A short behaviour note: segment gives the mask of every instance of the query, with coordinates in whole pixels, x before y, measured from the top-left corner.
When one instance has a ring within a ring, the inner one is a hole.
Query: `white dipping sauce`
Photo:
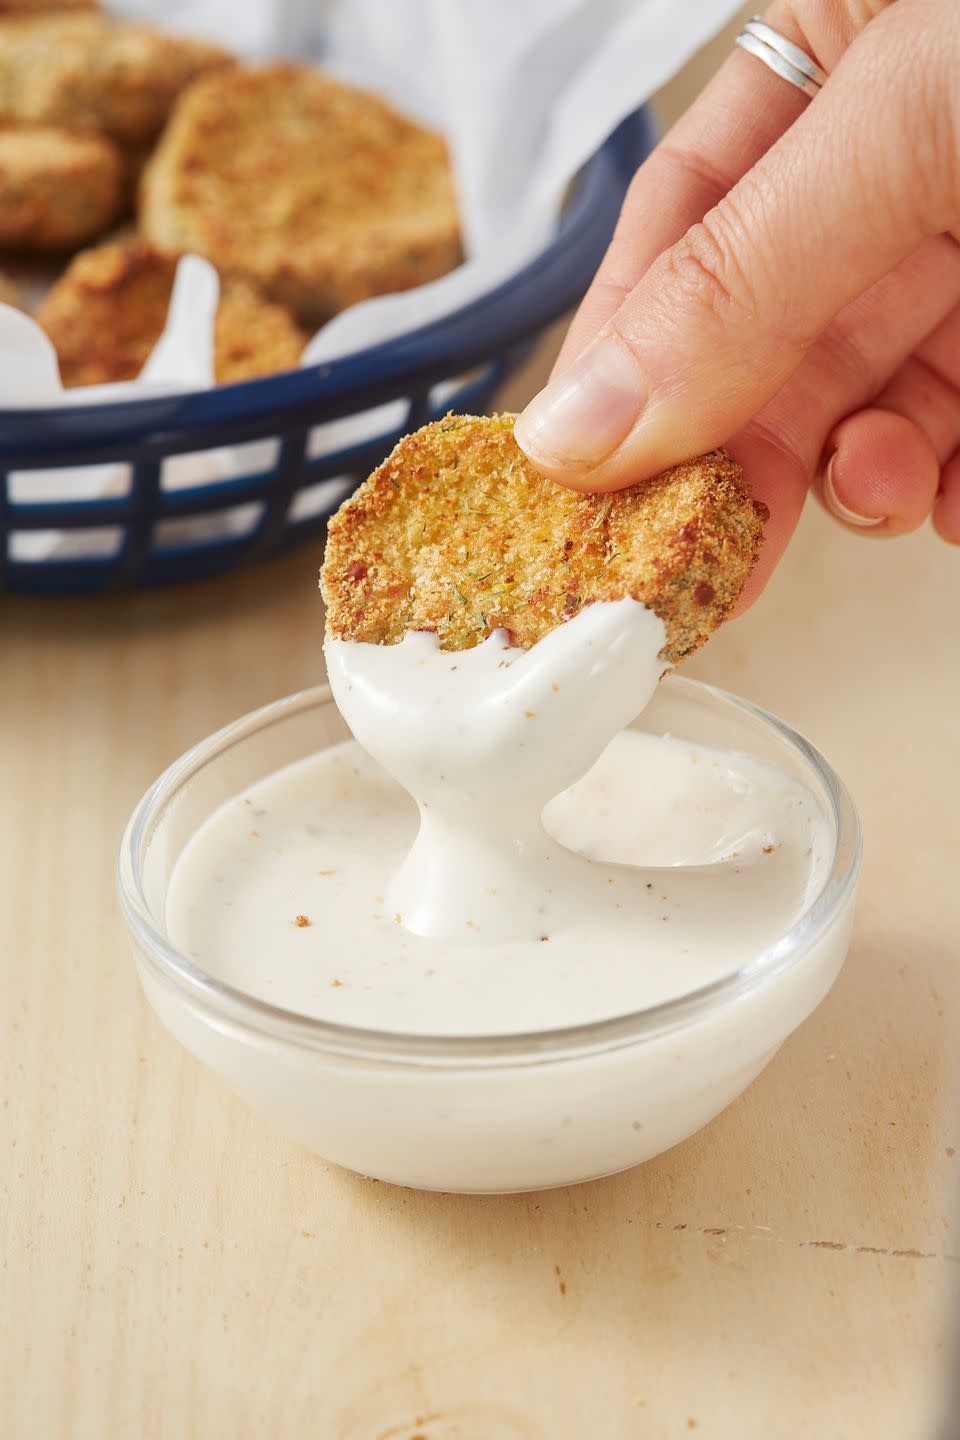
[[[356,738],[271,775],[212,814],[185,847],[171,882],[166,916],[171,940],[207,972],[250,994],[306,1015],[379,1030],[438,1035],[489,1035],[563,1027],[636,1011],[691,991],[734,970],[785,935],[821,886],[831,860],[829,828],[813,795],[789,776],[746,756],[623,729],[647,704],[662,670],[663,622],[635,601],[591,605],[529,651],[508,648],[501,632],[467,652],[441,652],[433,635],[412,634],[393,647],[328,642],[325,653],[335,699]]]

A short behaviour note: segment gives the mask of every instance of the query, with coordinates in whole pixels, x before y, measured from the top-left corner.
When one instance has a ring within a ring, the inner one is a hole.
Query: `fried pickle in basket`
[[[106,136],[71,132],[57,127],[0,125],[0,246],[10,249],[51,251],[79,245],[103,232],[115,219],[121,203],[123,168],[119,151]]]
[[[204,72],[234,63],[224,50],[204,42],[173,36],[145,25],[115,21],[100,14],[74,12],[0,18],[0,121],[61,126],[67,129],[104,132],[121,144],[137,147],[151,142],[162,129],[178,93]]]
[[[642,484],[607,495],[580,494],[542,477],[530,464],[513,439],[513,415],[484,418],[451,415],[408,436],[331,519],[321,580],[329,637],[370,643],[397,644],[408,630],[435,631],[443,649],[470,649],[499,627],[507,631],[513,644],[527,648],[591,603],[630,597],[646,604],[663,619],[667,635],[664,657],[676,662],[700,646],[731,611],[758,555],[766,509],[752,500],[739,467],[721,449],[684,463]]]
[[[280,64],[212,73],[183,95],[145,172],[141,188],[141,227],[153,244],[171,255],[189,251],[206,256],[223,272],[243,275],[314,324],[359,300],[416,286],[451,269],[460,259],[459,222],[446,147],[440,136],[399,114],[383,101],[304,65]]]
[[[134,235],[77,255],[37,310],[36,318],[54,344],[65,386],[98,384],[136,378],[163,330],[178,262],[157,252]],[[286,309],[269,301],[246,281],[223,281],[215,325],[215,370],[218,383],[230,383],[296,367],[307,339]]]

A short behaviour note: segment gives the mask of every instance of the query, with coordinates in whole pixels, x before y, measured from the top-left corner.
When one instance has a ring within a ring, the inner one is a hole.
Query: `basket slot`
[[[349,494],[356,484],[356,476],[352,474],[341,474],[317,481],[301,488],[294,494],[288,513],[288,520],[291,525],[300,525],[310,521],[325,519],[334,513],[344,498]]]
[[[131,493],[133,468],[127,463],[109,463],[86,466],[41,469],[11,470],[8,475],[8,494],[11,505],[40,510],[53,505],[64,508],[84,505],[88,524],[92,513],[90,507],[105,499],[125,497]],[[45,524],[51,524],[48,509]],[[61,523],[58,509],[57,524]]]
[[[380,447],[381,458],[390,447],[393,438],[403,430],[409,411],[406,399],[398,398],[359,412],[312,427],[309,433],[305,457],[311,462],[327,457],[335,460],[345,454]]]
[[[31,529],[13,528],[7,535],[7,550],[9,562],[18,565],[45,565],[65,562],[95,564],[118,557],[123,547],[125,531],[122,525],[76,527],[65,534],[60,528]]]
[[[277,463],[281,447],[280,437],[274,436],[225,447],[219,446],[173,454],[163,460],[161,470],[161,490],[164,497],[202,488],[223,481],[261,477],[272,473]]]
[[[232,545],[248,539],[254,533],[266,509],[266,504],[262,499],[234,505],[222,505],[202,516],[174,517],[158,520],[153,527],[152,553],[174,552],[187,554],[212,545]]]

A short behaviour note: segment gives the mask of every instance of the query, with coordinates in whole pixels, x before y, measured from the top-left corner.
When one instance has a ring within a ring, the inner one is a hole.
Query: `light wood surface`
[[[113,893],[113,854],[125,817],[145,786],[184,747],[240,713],[322,677],[317,548],[256,572],[201,586],[99,601],[0,601],[0,935],[0,1135],[3,1235],[0,1305],[0,1432],[5,1440],[414,1440],[667,1440],[695,1433],[711,1440],[920,1439],[933,1435],[949,1344],[947,1304],[958,1271],[956,1075],[960,702],[955,636],[960,559],[925,533],[892,544],[849,537],[812,509],[764,599],[689,665],[690,672],[759,700],[807,732],[851,785],[865,822],[866,858],[854,947],[837,987],[744,1097],[699,1136],[635,1172],[581,1187],[521,1197],[461,1198],[405,1192],[339,1172],[276,1134],[183,1052],[152,1018],[139,992]],[[554,337],[508,399],[521,401],[543,369]]]

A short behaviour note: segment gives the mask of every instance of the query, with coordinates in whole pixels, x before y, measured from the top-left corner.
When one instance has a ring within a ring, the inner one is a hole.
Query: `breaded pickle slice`
[[[121,240],[105,243],[77,255],[40,305],[35,317],[54,343],[64,386],[108,383],[136,378],[164,329],[178,261],[160,254],[133,234]],[[228,279],[223,282],[215,321],[214,344],[215,376],[219,383],[236,382],[296,367],[307,339],[287,309],[270,301],[244,280]]]
[[[75,133],[57,127],[0,125],[0,243],[4,248],[47,251],[76,246],[98,235],[113,222],[121,205],[122,155],[108,138],[94,133]]]
[[[289,63],[217,72],[198,82],[182,96],[158,147],[145,170],[141,188],[140,227],[156,247],[172,255],[190,251],[208,257],[222,273],[243,275],[305,318],[317,323],[358,300],[419,285],[452,269],[461,259],[459,224],[451,170],[444,140],[367,92],[353,88],[312,67]]]
[[[443,649],[469,649],[499,627],[508,631],[513,643],[526,649],[591,603],[630,597],[649,605],[664,621],[668,635],[665,657],[676,662],[700,646],[731,611],[757,558],[767,508],[753,501],[735,462],[721,449],[679,465],[639,485],[607,495],[581,494],[553,483],[536,472],[514,441],[512,414],[486,418],[450,415],[404,438],[330,521],[321,581],[330,638],[385,644],[398,643],[409,629],[434,631]]]

